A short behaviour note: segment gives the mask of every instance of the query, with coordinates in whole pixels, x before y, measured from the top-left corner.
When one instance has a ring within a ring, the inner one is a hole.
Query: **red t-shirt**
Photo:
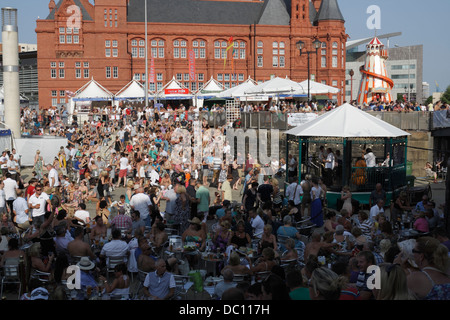
[[[26,194],[26,199],[29,199],[35,192],[35,186],[30,185],[27,187]]]
[[[341,290],[341,294],[339,298],[339,300],[360,300],[360,297],[358,289],[348,286],[350,287],[344,288],[346,289]]]

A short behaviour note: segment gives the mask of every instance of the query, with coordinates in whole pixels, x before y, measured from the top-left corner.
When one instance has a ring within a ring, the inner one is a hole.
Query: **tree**
[[[433,103],[433,97],[431,96],[429,96],[424,103],[426,105],[430,105],[428,104]]]
[[[444,103],[446,104],[450,104],[450,86],[448,86],[446,90],[443,94],[440,100]]]

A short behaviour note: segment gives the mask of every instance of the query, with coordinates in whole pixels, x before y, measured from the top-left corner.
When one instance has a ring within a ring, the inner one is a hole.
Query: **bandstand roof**
[[[297,136],[314,137],[329,137],[352,138],[382,138],[408,136],[409,133],[398,128],[347,103],[322,115],[317,118],[306,123],[286,131],[286,134]]]

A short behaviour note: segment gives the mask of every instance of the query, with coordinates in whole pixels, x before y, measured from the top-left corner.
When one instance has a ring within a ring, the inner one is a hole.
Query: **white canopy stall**
[[[92,79],[74,93],[76,94],[70,99],[69,108],[69,114],[73,114],[76,108],[78,113],[86,113],[91,109],[91,105],[92,101],[112,101],[114,98],[114,94],[112,93],[92,78]]]
[[[114,104],[117,106],[120,101],[136,101],[140,102],[145,101],[145,87],[139,82],[133,79],[132,81],[131,81],[115,94],[114,99]],[[148,97],[151,97],[151,93],[149,91],[148,93]]]
[[[179,82],[173,77],[163,88],[156,93],[155,98],[158,100],[190,100],[194,98],[194,96],[190,91],[188,88],[186,88]]]
[[[195,92],[195,94],[194,105],[199,108],[202,108],[204,100],[217,97],[220,93],[224,91],[224,89],[223,85],[216,80],[211,76],[210,80],[204,84],[204,86]]]
[[[311,121],[286,131],[287,139],[287,152],[294,152],[289,150],[289,144],[297,149],[299,161],[299,172],[305,175],[312,167],[308,164],[316,162],[314,158],[318,152],[317,148],[321,145],[332,150],[342,150],[342,164],[336,168],[340,169],[335,174],[327,195],[329,208],[336,208],[342,186],[349,185],[352,191],[352,198],[367,205],[370,193],[377,183],[381,183],[383,188],[388,194],[388,201],[392,197],[394,192],[406,186],[407,138],[410,134],[347,103],[336,108]],[[363,154],[373,152],[377,158],[374,166],[367,166],[366,161],[360,162]]]

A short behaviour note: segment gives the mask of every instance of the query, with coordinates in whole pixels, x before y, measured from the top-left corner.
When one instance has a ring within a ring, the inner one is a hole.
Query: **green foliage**
[[[431,96],[429,96],[426,100],[424,104],[427,105],[431,103],[433,103],[433,97]]]
[[[448,86],[446,90],[443,94],[441,98],[441,100],[443,103],[450,104],[450,86]]]

